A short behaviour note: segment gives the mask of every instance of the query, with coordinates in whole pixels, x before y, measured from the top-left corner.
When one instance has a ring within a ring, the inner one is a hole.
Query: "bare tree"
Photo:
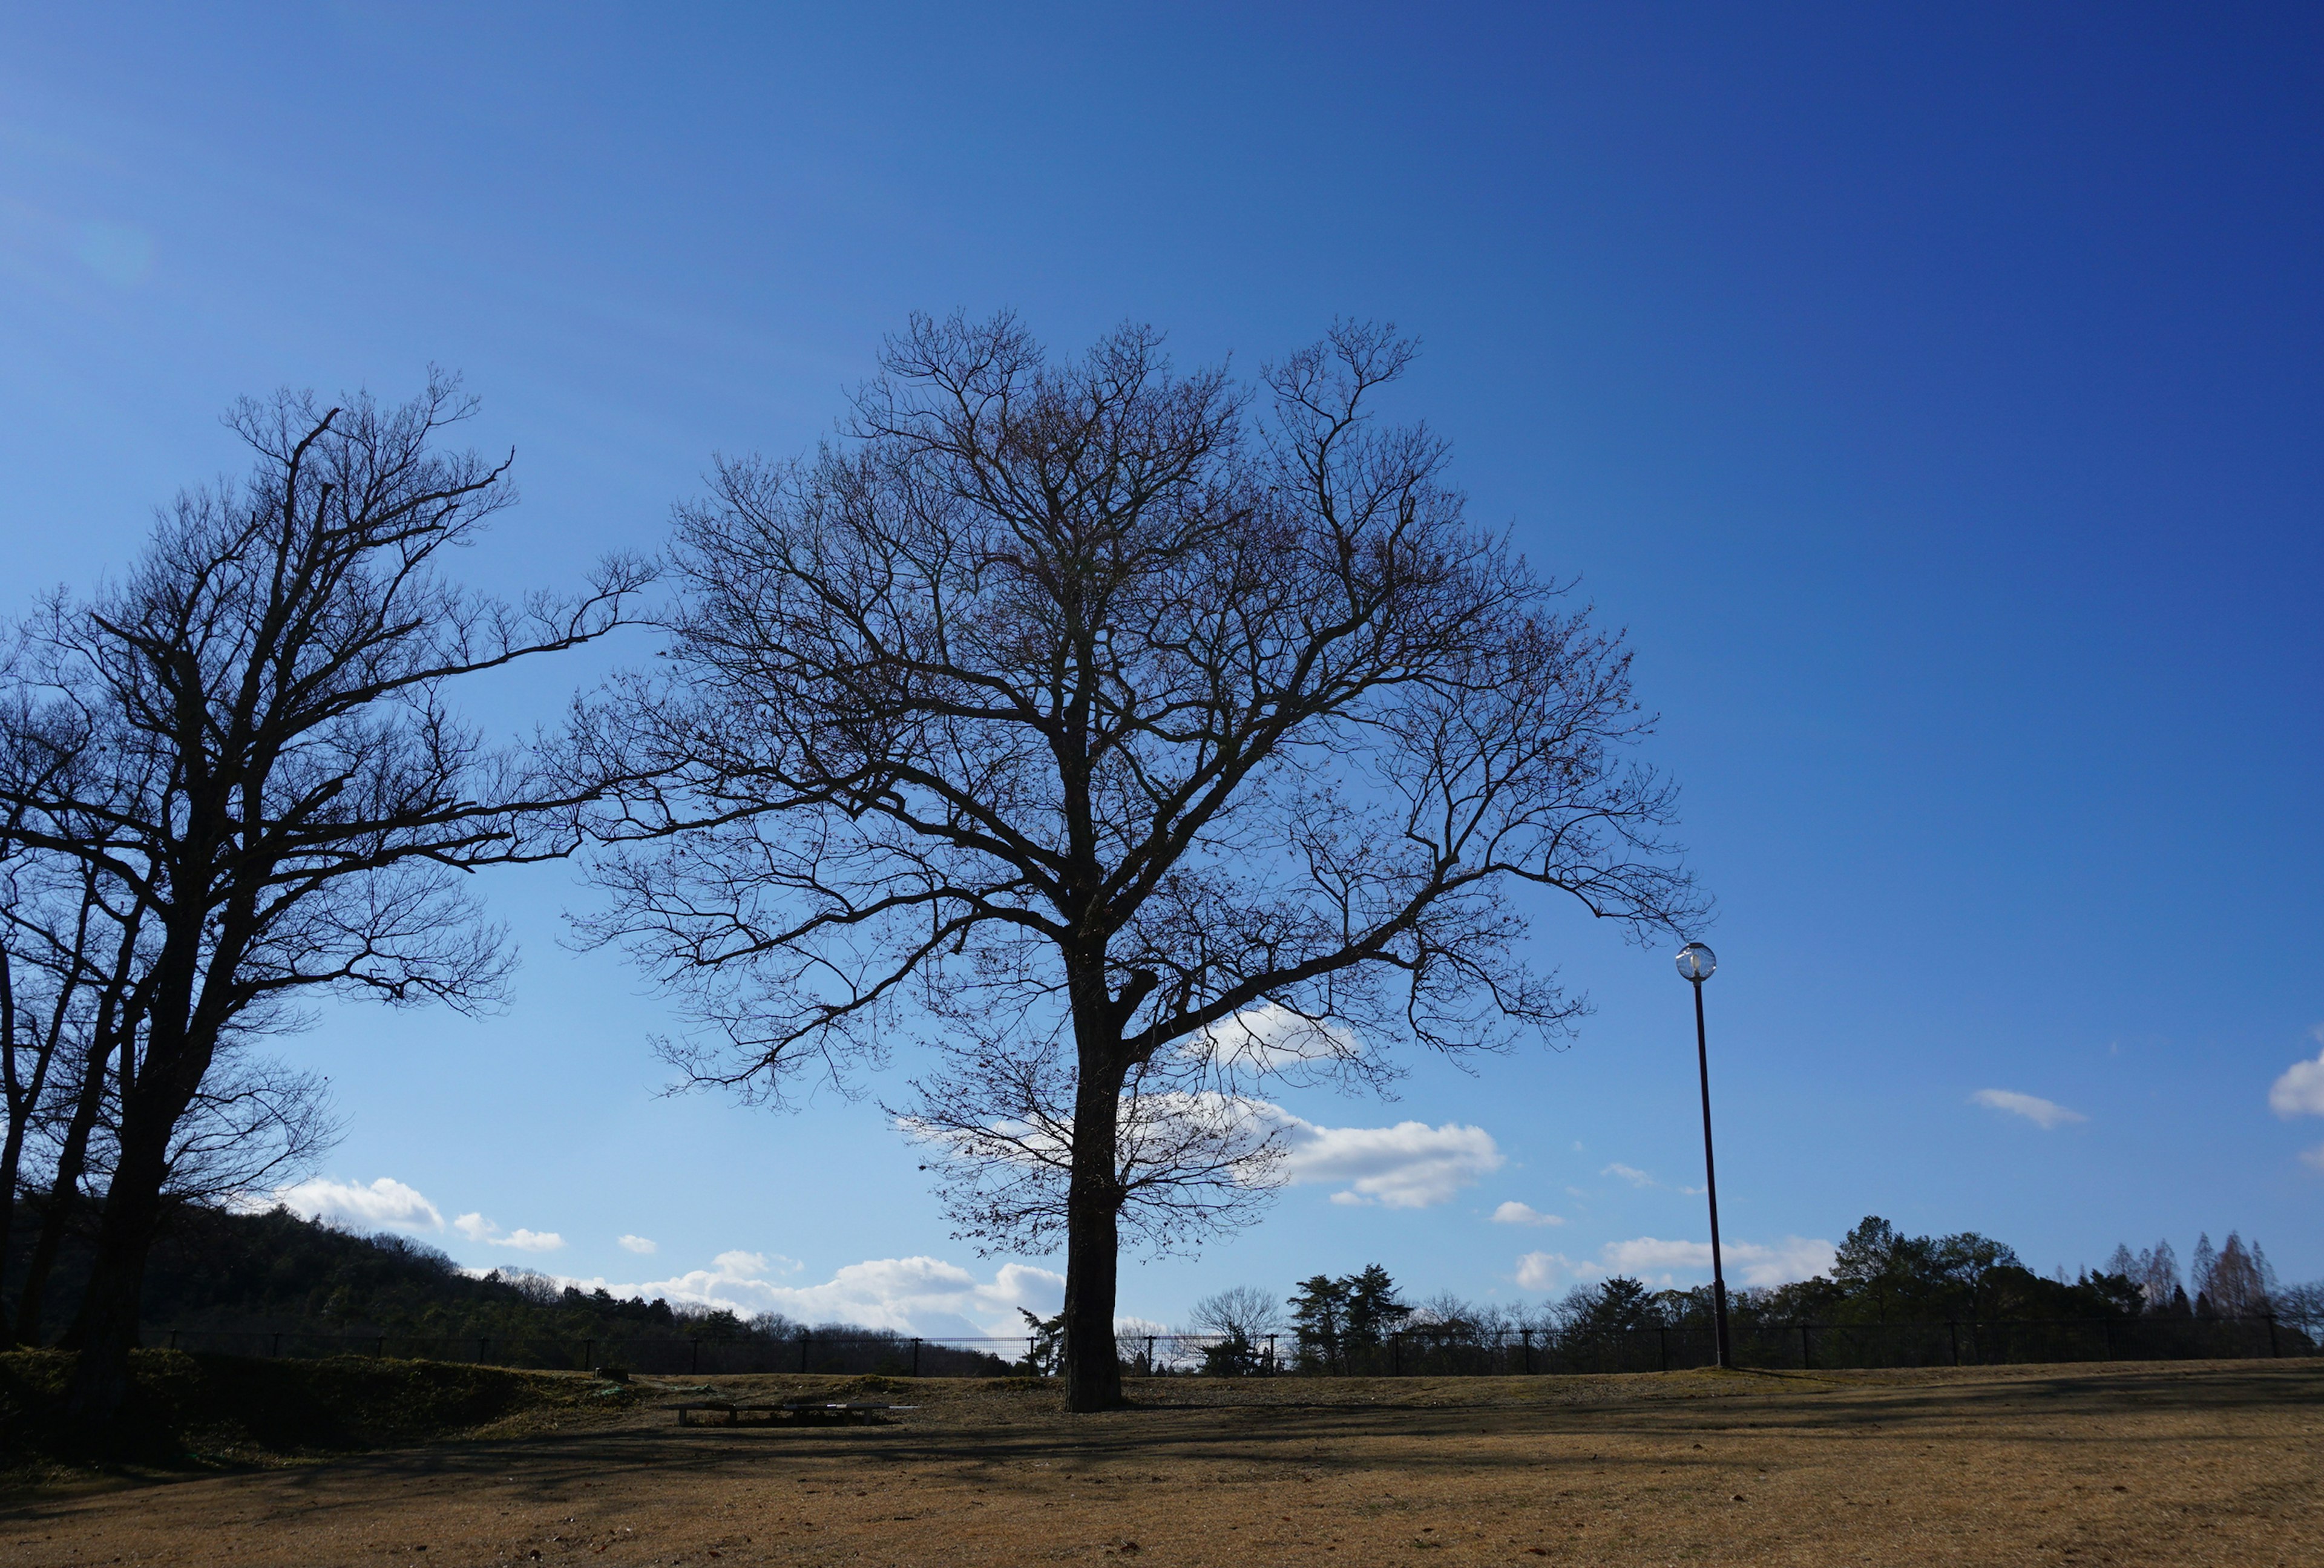
[[[0,826],[0,1107],[5,1113],[5,1137],[0,1137],[0,1261],[7,1259],[23,1181],[25,1153],[38,1121],[50,1106],[51,1071],[67,1056],[77,1017],[75,981],[89,935],[87,912],[60,931],[52,928],[29,908],[36,901],[23,885],[30,868],[7,852],[5,825]],[[6,1324],[0,1321],[0,1343],[7,1339]]]
[[[78,988],[85,995],[61,1015],[72,1033],[67,1072],[39,1127],[48,1141],[41,1229],[27,1260],[19,1297],[14,1337],[28,1344],[41,1342],[46,1287],[66,1239],[80,1218],[92,1145],[108,1111],[112,1071],[123,1042],[136,1036],[152,973],[141,940],[141,912],[133,900],[124,911],[105,907],[110,925],[103,943],[75,939],[87,970]],[[42,932],[37,938],[53,953],[59,946]],[[14,919],[24,917],[23,905],[11,910]],[[88,880],[87,890],[102,884]],[[39,932],[37,919],[26,925]]]
[[[1284,1331],[1286,1323],[1281,1304],[1272,1293],[1255,1286],[1233,1287],[1198,1300],[1190,1311],[1189,1325],[1195,1333],[1223,1336],[1238,1335],[1255,1342]]]
[[[577,598],[531,597],[520,608],[475,595],[442,579],[439,558],[513,500],[506,464],[438,450],[438,437],[474,408],[451,382],[434,377],[419,399],[392,409],[359,397],[334,409],[293,393],[237,407],[228,422],[255,454],[244,482],[183,494],[161,515],[149,548],[123,583],[82,604],[58,596],[22,629],[11,667],[19,688],[0,747],[0,809],[28,852],[78,863],[123,890],[142,931],[135,1033],[115,1032],[111,1055],[118,1111],[93,1272],[69,1340],[81,1351],[66,1406],[82,1422],[109,1420],[123,1398],[147,1256],[174,1167],[187,1158],[187,1118],[218,1105],[220,1048],[300,1021],[293,998],[331,991],[473,1009],[493,1005],[511,963],[502,932],[484,922],[465,872],[570,853],[585,783],[551,774],[522,751],[488,747],[445,706],[454,679],[587,641],[613,627],[644,569],[613,561]]]
[[[1149,329],[1121,328],[1077,362],[1052,364],[1012,318],[915,322],[855,401],[843,439],[800,464],[723,463],[712,500],[679,510],[673,556],[686,590],[661,678],[641,677],[581,733],[606,767],[657,778],[605,831],[648,837],[600,869],[613,901],[593,932],[625,943],[686,998],[697,1028],[665,1048],[697,1081],[771,1097],[801,1068],[878,1061],[904,1028],[950,1041],[933,1130],[1003,1173],[967,1206],[977,1234],[1066,1232],[1066,1401],[1081,1411],[1117,1403],[1116,1268],[1150,1094],[1234,1096],[1250,1072],[1296,1067],[1361,1080],[1387,1075],[1397,1040],[1457,1054],[1567,1027],[1582,1006],[1519,952],[1528,924],[1513,887],[1556,889],[1642,934],[1675,928],[1698,912],[1692,888],[1656,835],[1672,814],[1669,789],[1621,755],[1643,729],[1622,649],[1496,539],[1468,526],[1435,437],[1373,422],[1369,403],[1411,357],[1389,330],[1348,326],[1266,373],[1267,413],[1220,371],[1174,375]],[[1226,1145],[1190,1161],[1194,1218],[1231,1218],[1234,1170],[1266,1158],[1232,1115],[1214,1119]],[[1261,1051],[1220,1048],[1217,1032],[1256,1015],[1272,1019]]]
[[[2272,1310],[2272,1295],[2278,1287],[2262,1250],[2256,1242],[2246,1244],[2236,1231],[2231,1231],[2209,1268],[2199,1275],[2199,1290],[2219,1317],[2233,1318],[2263,1316]]]

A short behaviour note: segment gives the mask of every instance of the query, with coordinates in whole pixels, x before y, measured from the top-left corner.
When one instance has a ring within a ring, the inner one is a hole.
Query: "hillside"
[[[731,1313],[557,1287],[541,1277],[529,1274],[470,1276],[442,1252],[405,1237],[352,1235],[282,1211],[244,1214],[190,1204],[176,1207],[152,1255],[146,1279],[143,1319],[155,1326],[312,1329],[324,1323],[346,1334],[596,1339],[681,1333],[705,1338],[738,1337],[752,1328]],[[50,1287],[43,1339],[54,1340],[79,1296],[90,1256],[85,1235],[69,1245]],[[0,1292],[12,1323],[24,1259],[39,1221],[36,1199],[20,1205]],[[768,1322],[761,1329],[784,1333],[789,1325]]]

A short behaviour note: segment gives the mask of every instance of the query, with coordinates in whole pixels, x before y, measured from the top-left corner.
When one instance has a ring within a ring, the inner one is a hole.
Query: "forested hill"
[[[541,1276],[524,1273],[473,1277],[438,1250],[403,1237],[352,1235],[285,1212],[239,1213],[189,1204],[177,1207],[150,1260],[143,1318],[154,1326],[314,1329],[325,1323],[345,1333],[512,1338],[605,1338],[668,1333],[706,1337],[740,1336],[750,1327],[732,1313],[559,1288]],[[54,1341],[79,1297],[89,1258],[86,1237],[66,1249],[49,1289],[42,1338]],[[40,1228],[34,1204],[21,1204],[0,1296],[13,1327],[30,1235]]]

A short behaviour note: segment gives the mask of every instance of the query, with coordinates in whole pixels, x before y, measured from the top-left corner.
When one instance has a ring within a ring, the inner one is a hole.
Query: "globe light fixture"
[[[1717,968],[1716,955],[1702,943],[1689,943],[1677,953],[1676,963],[1680,975],[1691,983],[1693,990],[1705,1148],[1706,1184],[1712,1252],[1717,1364],[1724,1370],[1732,1364],[1717,1201],[1702,986]]]

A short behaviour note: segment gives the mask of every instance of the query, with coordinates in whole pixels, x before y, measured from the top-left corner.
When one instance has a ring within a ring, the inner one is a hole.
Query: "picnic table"
[[[784,1424],[800,1425],[869,1425],[884,1413],[913,1410],[918,1407],[871,1402],[848,1402],[795,1399],[780,1401],[696,1400],[677,1405],[678,1425],[741,1425]],[[714,1422],[706,1418],[714,1413],[724,1415],[724,1422]]]

